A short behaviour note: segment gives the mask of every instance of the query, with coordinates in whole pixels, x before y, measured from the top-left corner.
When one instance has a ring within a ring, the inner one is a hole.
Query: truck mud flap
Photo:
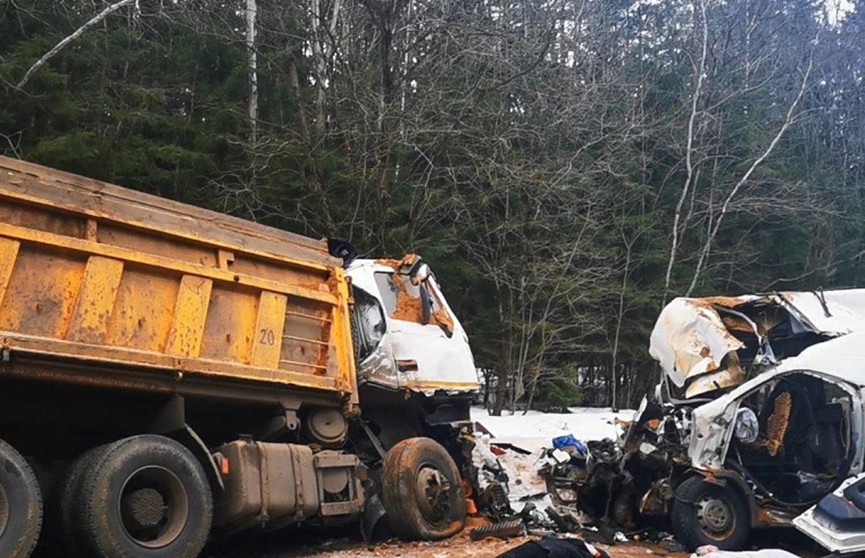
[[[369,542],[373,540],[376,527],[381,519],[386,515],[386,511],[378,494],[374,494],[366,500],[366,504],[364,510],[361,520],[361,533],[365,542]]]

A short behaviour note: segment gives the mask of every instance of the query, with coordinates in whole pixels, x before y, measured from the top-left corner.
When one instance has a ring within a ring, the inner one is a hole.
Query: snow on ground
[[[553,438],[570,434],[584,442],[616,437],[615,419],[627,421],[633,417],[634,411],[626,410],[614,413],[609,409],[571,407],[571,413],[545,413],[530,411],[524,415],[521,411],[513,415],[506,413],[502,416],[491,416],[483,407],[476,407],[471,410],[472,421],[480,427],[475,429],[478,442],[485,446],[491,443],[496,445],[509,444],[530,453],[526,454],[514,451],[507,451],[494,457],[487,448],[476,448],[481,460],[497,460],[509,478],[509,496],[512,502],[536,498],[548,498],[545,481],[536,473],[545,460],[544,450],[552,447]],[[538,508],[544,508],[550,503],[546,501]]]
[[[551,447],[553,438],[569,434],[582,441],[599,440],[606,438],[616,439],[615,419],[630,421],[633,417],[635,410],[622,410],[616,413],[608,408],[596,408],[574,407],[569,409],[572,413],[543,413],[536,411],[529,411],[524,415],[521,410],[512,415],[505,411],[502,416],[490,416],[486,409],[474,406],[471,411],[472,420],[483,427],[498,442],[510,443],[531,452]]]

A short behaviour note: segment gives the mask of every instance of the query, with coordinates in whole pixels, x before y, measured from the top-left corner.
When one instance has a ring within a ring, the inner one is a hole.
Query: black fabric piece
[[[499,555],[498,558],[595,558],[586,547],[585,543],[579,539],[569,539],[545,538],[538,541],[531,541],[518,546]],[[601,549],[597,549],[601,558],[609,558],[609,555]]]

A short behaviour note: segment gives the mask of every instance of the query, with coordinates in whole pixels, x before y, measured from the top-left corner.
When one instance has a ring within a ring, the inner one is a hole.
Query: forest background
[[[648,335],[662,305],[674,296],[865,287],[865,1],[780,0],[0,0],[0,152],[316,237],[349,238],[363,255],[384,256],[419,251],[436,272],[452,306],[467,328],[478,366],[486,377],[485,402],[496,411],[529,407],[549,409],[575,404],[633,406],[659,379],[648,351]]]

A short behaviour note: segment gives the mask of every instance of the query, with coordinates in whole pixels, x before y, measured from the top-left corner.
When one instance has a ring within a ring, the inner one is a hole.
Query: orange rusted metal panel
[[[263,291],[259,300],[257,322],[254,329],[255,335],[252,345],[252,365],[277,368],[279,364],[286,315],[287,297],[281,294]]]
[[[212,292],[205,328],[205,335],[201,356],[205,358],[246,364],[250,364],[250,356],[255,338],[257,309],[260,292],[229,286],[217,285]]]
[[[99,256],[91,256],[86,266],[76,305],[66,337],[72,341],[91,343],[104,343],[107,337],[109,321],[115,302],[123,271],[123,262]]]
[[[328,372],[334,374],[337,379],[337,388],[347,393],[357,393],[357,381],[354,371],[354,355],[351,343],[350,322],[348,307],[348,302],[350,297],[349,286],[342,269],[336,269],[332,280],[335,286],[336,294],[340,303],[336,306],[333,316],[329,333],[330,343],[325,351],[321,351],[321,359],[329,364]]]
[[[86,257],[66,257],[55,252],[35,250],[30,246],[22,242],[7,287],[3,303],[0,307],[0,330],[56,338],[64,338],[75,306],[78,292],[86,264]]]
[[[118,380],[105,371],[131,369],[175,374],[270,383],[331,393],[338,401],[357,403],[355,371],[349,324],[349,289],[339,261],[328,254],[326,243],[111,185],[0,156],[0,339],[15,353],[82,363],[101,362],[100,372],[93,372],[93,383],[108,385]]]
[[[10,214],[20,214],[33,204],[44,207],[52,207],[61,212],[74,208],[77,218],[46,216],[40,216],[38,228],[47,232],[77,233],[84,238],[88,219],[92,219],[102,226],[107,220],[113,230],[139,231],[141,244],[147,239],[155,240],[158,235],[166,234],[172,237],[172,244],[179,246],[194,246],[204,243],[228,250],[237,250],[267,258],[274,258],[303,267],[326,271],[335,261],[327,252],[326,241],[316,240],[243,220],[72,174],[22,161],[0,156],[0,179],[3,183],[3,196],[17,207]],[[23,222],[35,222],[29,215]]]
[[[17,257],[20,245],[18,241],[2,238],[0,238],[0,304],[1,306],[5,295]]]
[[[174,319],[166,350],[167,353],[175,356],[198,357],[204,333],[205,322],[213,284],[213,280],[191,275],[184,275],[181,281],[173,318]]]
[[[175,305],[178,297],[179,281],[171,276],[160,274],[158,270],[137,269],[127,266],[124,271],[112,314],[110,318],[109,333],[106,345],[110,347],[125,347],[131,349],[160,353],[165,349],[173,318],[171,310]]]

